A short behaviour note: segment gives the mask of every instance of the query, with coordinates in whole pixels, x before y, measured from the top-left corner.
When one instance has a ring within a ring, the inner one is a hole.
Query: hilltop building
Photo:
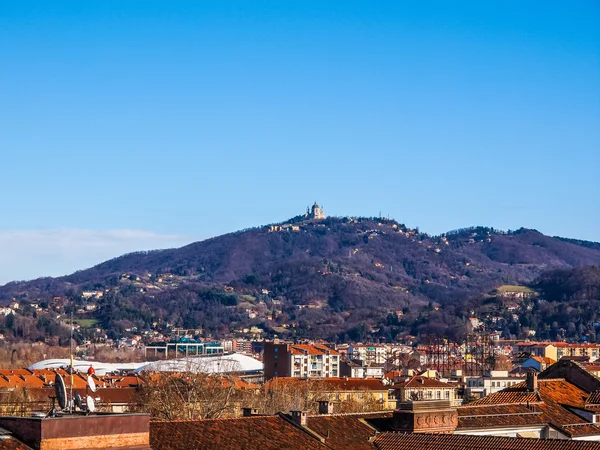
[[[318,205],[315,200],[315,202],[312,207],[312,208],[307,207],[305,215],[305,218],[309,220],[321,220],[326,218],[325,212],[323,207]]]

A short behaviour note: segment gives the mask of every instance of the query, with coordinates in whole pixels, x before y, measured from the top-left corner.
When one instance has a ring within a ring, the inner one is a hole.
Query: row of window
[[[491,383],[492,388],[493,387],[509,387],[514,385],[518,383],[517,381],[493,381]]]

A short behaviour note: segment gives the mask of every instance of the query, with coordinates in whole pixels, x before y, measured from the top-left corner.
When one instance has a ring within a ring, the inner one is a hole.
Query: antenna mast
[[[73,411],[73,372],[74,366],[73,347],[72,342],[73,344],[73,313],[71,310],[71,320],[70,343],[70,398],[71,400],[69,404],[69,411],[72,415]]]
[[[307,359],[307,363],[306,384],[306,407],[305,407],[308,414],[309,408],[309,383],[310,363],[309,353],[308,349],[303,350],[305,351]]]

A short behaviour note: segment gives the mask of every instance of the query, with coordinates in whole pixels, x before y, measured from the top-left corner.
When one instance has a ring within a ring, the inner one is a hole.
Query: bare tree
[[[198,373],[179,373],[159,372],[150,374],[147,382],[138,389],[135,410],[148,412],[155,418],[170,420],[216,418],[235,415],[237,404],[235,383],[225,377],[210,374]]]
[[[325,380],[316,378],[307,380],[283,380],[273,379],[262,388],[260,394],[247,399],[246,406],[250,406],[265,414],[273,414],[279,412],[288,412],[292,410],[307,410],[311,413],[318,413],[318,401],[328,401],[334,403],[334,412],[339,413],[364,412],[377,411],[387,408],[385,403],[374,395],[374,391],[355,389],[342,391],[333,384]]]

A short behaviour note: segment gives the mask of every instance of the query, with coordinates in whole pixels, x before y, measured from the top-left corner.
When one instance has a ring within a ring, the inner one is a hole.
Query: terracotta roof
[[[535,412],[523,405],[514,404],[512,405],[498,405],[474,407],[461,407],[457,408],[459,418],[458,425],[458,429],[485,428],[501,427],[512,426],[543,425],[547,423],[546,417],[540,412]]]
[[[455,386],[447,383],[442,382],[438,380],[426,377],[420,376],[416,376],[408,379],[404,381],[394,384],[392,388],[401,388],[405,387],[416,388],[455,388]]]
[[[313,416],[308,418],[307,426],[321,436],[326,438],[325,442],[327,446],[334,450],[373,450],[373,445],[368,440],[375,435],[376,429],[371,422],[380,419],[390,420],[392,416],[392,412],[384,413],[367,413]]]
[[[546,364],[554,364],[556,361],[552,359],[547,357],[537,356],[532,356],[531,358],[538,362]]]
[[[484,450],[520,450],[524,449],[531,450],[600,450],[600,443],[587,441],[578,441],[551,439],[538,439],[463,435],[441,434],[415,434],[383,433],[376,438],[374,442],[376,448],[380,450]]]
[[[474,407],[496,405],[496,406],[516,404],[527,405],[535,412],[542,413],[547,423],[559,429],[566,434],[573,437],[578,436],[600,435],[600,426],[594,425],[569,410],[564,406],[585,409],[589,394],[566,380],[562,379],[538,379],[538,392],[527,392],[525,381],[514,386],[493,394],[469,404],[469,407]]]
[[[323,355],[328,354],[335,355],[339,355],[339,352],[326,346],[322,345],[315,344],[311,345],[307,344],[290,344],[289,347],[291,353],[300,355],[308,353],[309,354],[314,354]]]
[[[469,406],[492,405],[514,404],[541,403],[541,398],[537,392],[529,392],[524,388],[524,383],[520,383],[512,387],[507,388],[470,403]]]
[[[403,376],[403,371],[399,370],[401,371],[392,371],[388,372],[384,375],[384,379],[385,378],[392,380]]]
[[[538,387],[540,394],[545,402],[549,401],[549,400],[560,404],[578,407],[584,407],[586,401],[589,395],[587,392],[564,379],[540,379],[538,382]]]
[[[215,449],[224,450],[253,450],[324,449],[328,447],[303,430],[278,415],[272,416],[262,416],[227,419],[194,420],[186,421],[150,421],[150,443],[153,450],[211,450]]]
[[[384,385],[379,379],[369,378],[310,378],[308,382],[318,384],[327,390],[340,392],[358,390],[383,391],[389,391],[388,386]],[[305,379],[290,377],[275,377],[263,385],[263,390],[275,390],[279,388],[296,385],[301,386],[306,386],[307,380]]]
[[[34,375],[28,374],[10,375],[0,374],[0,387],[5,388],[25,387],[40,388],[44,386],[44,382],[38,377]]]
[[[32,375],[33,373],[31,370],[27,369],[0,369],[0,375]]]
[[[11,437],[7,438],[1,438],[0,441],[0,450],[32,450],[31,448],[20,441],[17,440]]]
[[[562,348],[582,348],[589,349],[600,348],[600,344],[593,344],[589,343],[585,344],[569,343],[561,342],[557,342],[552,344],[554,345],[554,346]]]
[[[31,448],[15,438],[14,438],[10,432],[0,427],[0,450],[32,450]]]

